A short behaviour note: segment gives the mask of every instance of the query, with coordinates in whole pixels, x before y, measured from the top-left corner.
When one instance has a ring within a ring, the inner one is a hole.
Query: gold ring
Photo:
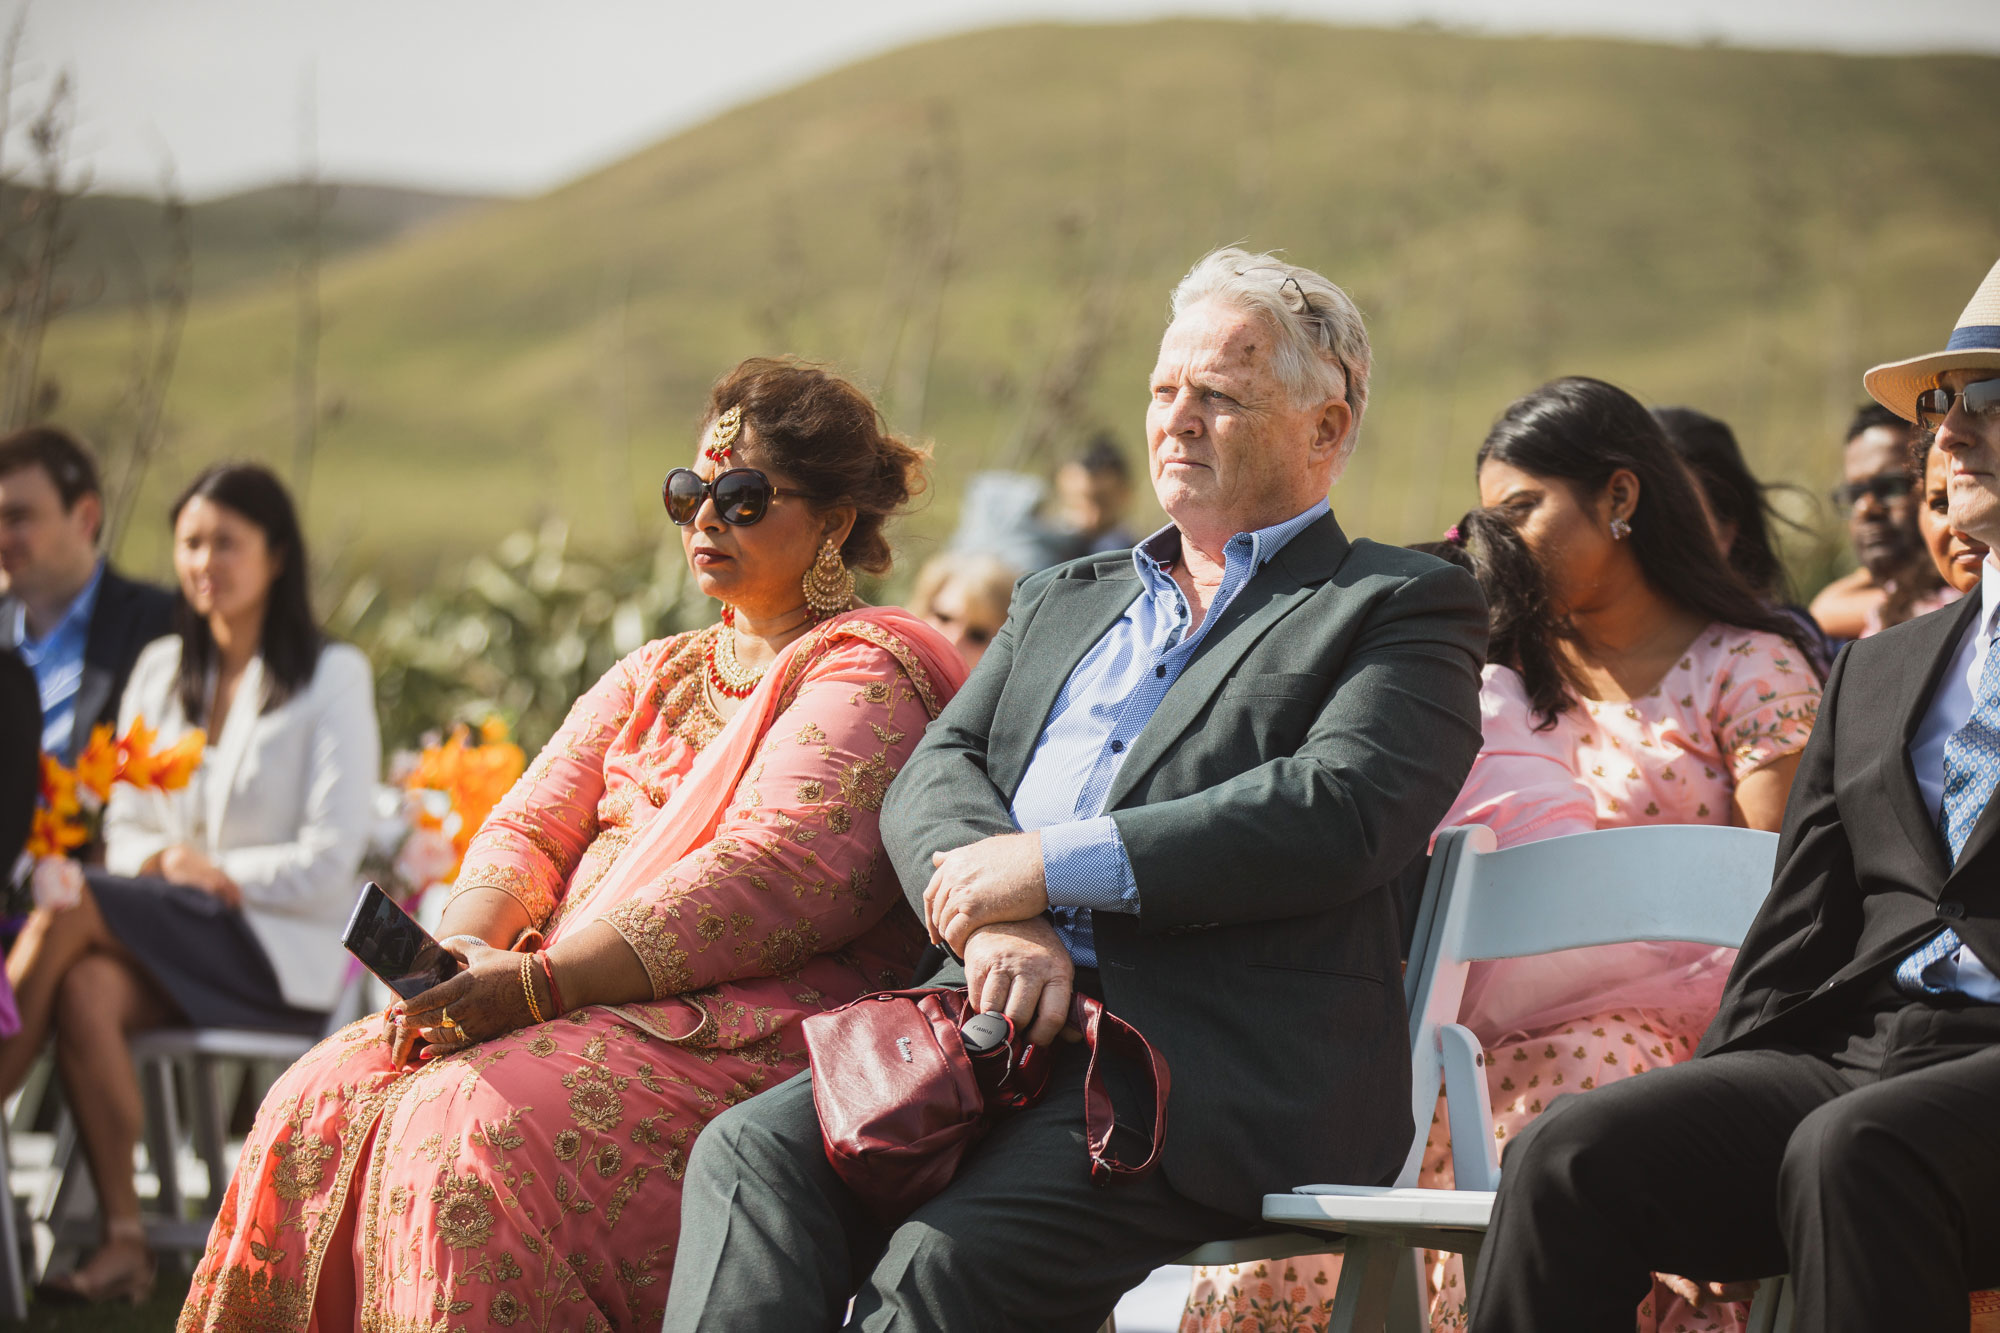
[[[447,1006],[440,1009],[439,1025],[455,1035],[462,1035],[463,1030],[458,1022],[449,1015]]]

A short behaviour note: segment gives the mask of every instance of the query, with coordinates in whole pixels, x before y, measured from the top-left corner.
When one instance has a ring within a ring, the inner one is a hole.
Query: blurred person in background
[[[1802,632],[1732,570],[1714,541],[1702,497],[1659,423],[1632,396],[1602,381],[1574,376],[1546,385],[1509,406],[1477,454],[1481,507],[1450,530],[1446,554],[1475,572],[1487,600],[1490,638],[1481,691],[1481,751],[1441,827],[1482,822],[1504,846],[1593,829],[1652,824],[1714,824],[1776,829],[1816,712],[1821,682],[1801,648]],[[1484,1043],[1497,1134],[1511,1138],[1562,1091],[1591,1088],[1689,1058],[1718,1004],[1733,953],[1698,945],[1643,942],[1475,965],[1459,1017]],[[1197,1272],[1182,1331],[1324,1330],[1331,1314],[1338,1260],[1300,1259]],[[1661,1285],[1634,1312],[1640,1333],[1720,1333],[1742,1327],[1736,1306],[1694,1310],[1678,1288]],[[1460,1257],[1431,1255],[1432,1329],[1462,1329],[1467,1305]],[[1437,1117],[1425,1153],[1421,1185],[1449,1189],[1453,1180],[1447,1122]]]
[[[1913,474],[1911,425],[1884,407],[1872,403],[1858,410],[1849,425],[1843,453],[1844,480],[1832,494],[1837,513],[1844,515],[1858,568],[1828,585],[1811,600],[1811,616],[1835,642],[1864,637],[1882,627],[1885,604],[1899,587],[1908,599],[1938,587],[1934,569],[1926,557],[1917,520],[1917,480]]]
[[[1063,463],[1055,473],[1051,525],[1071,538],[1075,557],[1134,547],[1139,537],[1125,523],[1133,500],[1133,484],[1130,466],[1114,435],[1107,431],[1098,433],[1081,453]]]
[[[1787,615],[1798,626],[1800,643],[1822,678],[1831,666],[1833,647],[1807,609],[1793,603],[1791,586],[1773,538],[1771,523],[1784,521],[1771,506],[1767,487],[1751,473],[1733,431],[1725,422],[1689,407],[1654,408],[1653,414],[1700,487],[1728,564],[1770,605]]]
[[[115,719],[125,686],[141,648],[169,630],[173,603],[167,590],[122,576],[98,552],[105,510],[96,465],[87,448],[68,431],[40,424],[0,437],[0,646],[16,650],[36,676],[42,709],[41,749],[71,765],[95,726]]]
[[[192,782],[176,793],[115,786],[104,821],[106,871],[92,870],[77,902],[34,909],[7,961],[23,1020],[22,1031],[0,1044],[0,1097],[14,1093],[53,1029],[56,1064],[100,1200],[104,1243],[82,1266],[41,1285],[45,1298],[71,1301],[142,1300],[152,1287],[155,1266],[143,1238],[132,1160],[142,1121],[141,1093],[127,1044],[134,1031],[171,1025],[321,1032],[347,970],[339,936],[354,901],[380,756],[371,669],[358,649],[326,640],[310,610],[307,552],[292,503],[278,479],[260,465],[224,463],[202,472],[172,505],[173,559],[180,586],[174,633],[147,646],[135,665],[119,713],[121,734],[142,718],[165,745],[199,727],[210,737]]]
[[[642,645],[596,682],[470,843],[437,933],[466,968],[442,984],[330,1038],[277,1081],[248,1139],[180,1321],[186,1330],[431,1329],[442,1316],[465,1328],[658,1329],[679,1241],[687,1155],[713,1116],[804,1068],[803,1018],[906,980],[925,939],[884,857],[878,819],[885,790],[965,673],[956,651],[908,612],[859,604],[850,570],[887,571],[892,555],[883,527],[922,484],[923,453],[883,431],[874,405],[854,385],[809,365],[753,358],[713,386],[690,463],[669,471],[662,498],[698,587],[723,604],[719,623]]]
[[[1921,444],[1923,485],[1919,519],[1927,550],[1942,579],[1956,595],[1966,595],[1979,585],[1990,550],[1988,545],[1953,525],[1949,511],[1949,455],[1935,447],[1934,440],[1927,434]]]
[[[969,669],[977,665],[989,644],[1005,622],[1017,572],[993,556],[947,552],[929,559],[919,572],[909,608],[942,635],[958,651]]]

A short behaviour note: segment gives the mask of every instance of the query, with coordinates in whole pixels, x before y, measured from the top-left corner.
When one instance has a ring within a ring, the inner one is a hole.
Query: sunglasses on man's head
[[[2000,411],[2000,378],[1972,382],[1960,390],[1938,387],[1923,391],[1917,397],[1915,407],[1916,422],[1922,429],[1935,430],[1940,426],[1955,404],[1960,404],[1968,415],[1976,417],[1991,415]]]
[[[1851,509],[1871,494],[1882,505],[1909,496],[1916,488],[1914,477],[1898,472],[1889,472],[1879,474],[1864,481],[1847,483],[1837,487],[1831,493],[1834,504],[1841,509]]]
[[[663,502],[670,520],[677,525],[688,526],[693,522],[704,501],[712,497],[719,517],[728,524],[741,527],[755,524],[765,516],[773,498],[779,496],[804,497],[805,492],[775,486],[762,471],[752,468],[733,468],[720,472],[711,480],[705,480],[692,469],[677,467],[668,473],[663,486]]]

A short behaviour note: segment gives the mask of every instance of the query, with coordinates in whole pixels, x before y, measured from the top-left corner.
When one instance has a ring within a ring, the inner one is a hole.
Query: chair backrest
[[[1470,962],[1638,940],[1688,941],[1737,947],[1770,889],[1777,835],[1725,826],[1663,825],[1596,831],[1496,850],[1492,830],[1474,825],[1443,830],[1436,841],[1418,941],[1412,945],[1410,985],[1413,1065],[1412,1114],[1419,1127],[1429,1126],[1441,1083],[1437,1028],[1457,1021]],[[1397,1183],[1414,1185],[1425,1145],[1419,1139]]]

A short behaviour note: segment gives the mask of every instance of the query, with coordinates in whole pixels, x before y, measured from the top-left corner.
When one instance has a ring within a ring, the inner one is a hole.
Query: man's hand
[[[1029,832],[990,837],[957,849],[933,854],[934,872],[924,894],[925,917],[932,943],[944,942],[962,958],[972,933],[991,924],[1032,920],[1048,909],[1040,834]]]
[[[1029,920],[989,925],[973,933],[963,948],[968,994],[977,1012],[1003,1012],[1036,1046],[1048,1046],[1066,1025],[1073,990],[1074,964],[1051,923],[1039,916]]]

